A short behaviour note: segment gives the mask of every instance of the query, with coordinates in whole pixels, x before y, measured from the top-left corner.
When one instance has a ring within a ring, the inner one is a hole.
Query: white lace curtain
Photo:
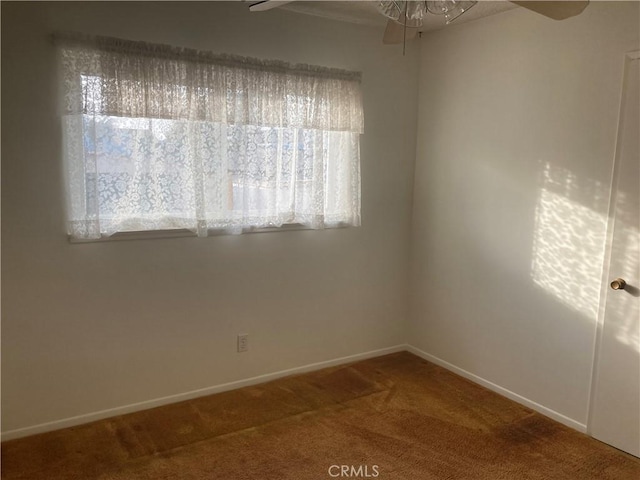
[[[238,233],[247,229],[279,226],[292,223],[321,228],[343,224],[360,225],[359,135],[364,130],[359,73],[305,65],[293,65],[109,38],[56,34],[63,91],[63,123],[70,236],[83,239],[97,238],[118,232],[185,228],[203,235],[218,229]]]

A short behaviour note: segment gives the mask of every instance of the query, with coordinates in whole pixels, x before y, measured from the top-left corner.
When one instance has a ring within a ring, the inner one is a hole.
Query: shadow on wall
[[[569,170],[554,166],[547,162],[542,171],[542,185],[535,213],[535,224],[531,274],[534,283],[591,322],[597,323],[601,288],[602,270],[605,251],[605,234],[607,226],[607,215],[609,196],[608,187],[597,181],[580,179]],[[628,278],[635,278],[634,270],[638,256],[638,231],[630,222],[624,221],[624,212],[632,209],[625,192],[619,191],[617,200],[618,218],[622,218],[623,231],[617,230],[616,235],[622,238],[623,246],[620,255],[627,259],[624,263],[626,271],[615,274]],[[613,306],[630,311],[617,312],[624,322],[617,327],[616,338],[626,346],[640,353],[640,332],[636,331],[631,302],[617,303]],[[630,285],[625,293],[637,296],[638,288]]]

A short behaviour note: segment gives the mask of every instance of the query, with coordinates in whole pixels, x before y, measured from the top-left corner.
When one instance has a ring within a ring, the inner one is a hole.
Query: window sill
[[[69,242],[73,244],[94,243],[136,240],[144,240],[163,239],[193,237],[198,238],[197,234],[187,229],[172,229],[170,230],[136,231],[124,232],[119,232],[109,236],[105,236],[95,239],[81,239],[69,237]],[[286,224],[280,227],[247,228],[241,234],[267,233],[300,230],[314,230],[313,228],[300,224]],[[223,230],[210,230],[205,238],[213,236],[233,235]],[[348,227],[348,224],[341,224],[334,227],[330,227],[331,229]]]

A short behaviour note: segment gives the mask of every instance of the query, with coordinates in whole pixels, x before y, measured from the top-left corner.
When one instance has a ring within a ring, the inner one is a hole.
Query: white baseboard
[[[587,426],[577,421],[522,396],[476,375],[410,345],[408,345],[406,350],[426,360],[442,367],[489,389],[503,396],[532,409],[567,426],[583,433],[587,433]]]
[[[579,422],[489,381],[419,349],[413,346],[404,344],[311,364],[196,390],[86,414],[13,430],[2,432],[1,437],[2,441],[10,440],[46,432],[80,425],[107,418],[218,393],[266,382],[288,376],[367,359],[402,351],[407,351],[487,388],[503,396],[532,409],[563,424],[583,433],[587,432],[587,426]]]
[[[2,432],[1,437],[2,441],[10,440],[46,432],[80,425],[107,418],[143,410],[231,390],[262,383],[288,376],[317,370],[333,366],[344,364],[408,350],[408,345],[397,345],[395,346],[315,363],[227,383],[183,393],[150,400],[104,410],[22,428]]]

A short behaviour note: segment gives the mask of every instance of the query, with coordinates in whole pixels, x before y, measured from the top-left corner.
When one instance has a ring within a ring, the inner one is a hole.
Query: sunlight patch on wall
[[[606,228],[606,215],[598,212],[606,212],[606,200],[603,190],[598,182],[591,181],[587,182],[581,181],[570,171],[547,164],[543,171],[543,181],[536,212],[536,221],[532,260],[532,275],[534,282],[569,307],[581,313],[588,319],[597,321]]]

